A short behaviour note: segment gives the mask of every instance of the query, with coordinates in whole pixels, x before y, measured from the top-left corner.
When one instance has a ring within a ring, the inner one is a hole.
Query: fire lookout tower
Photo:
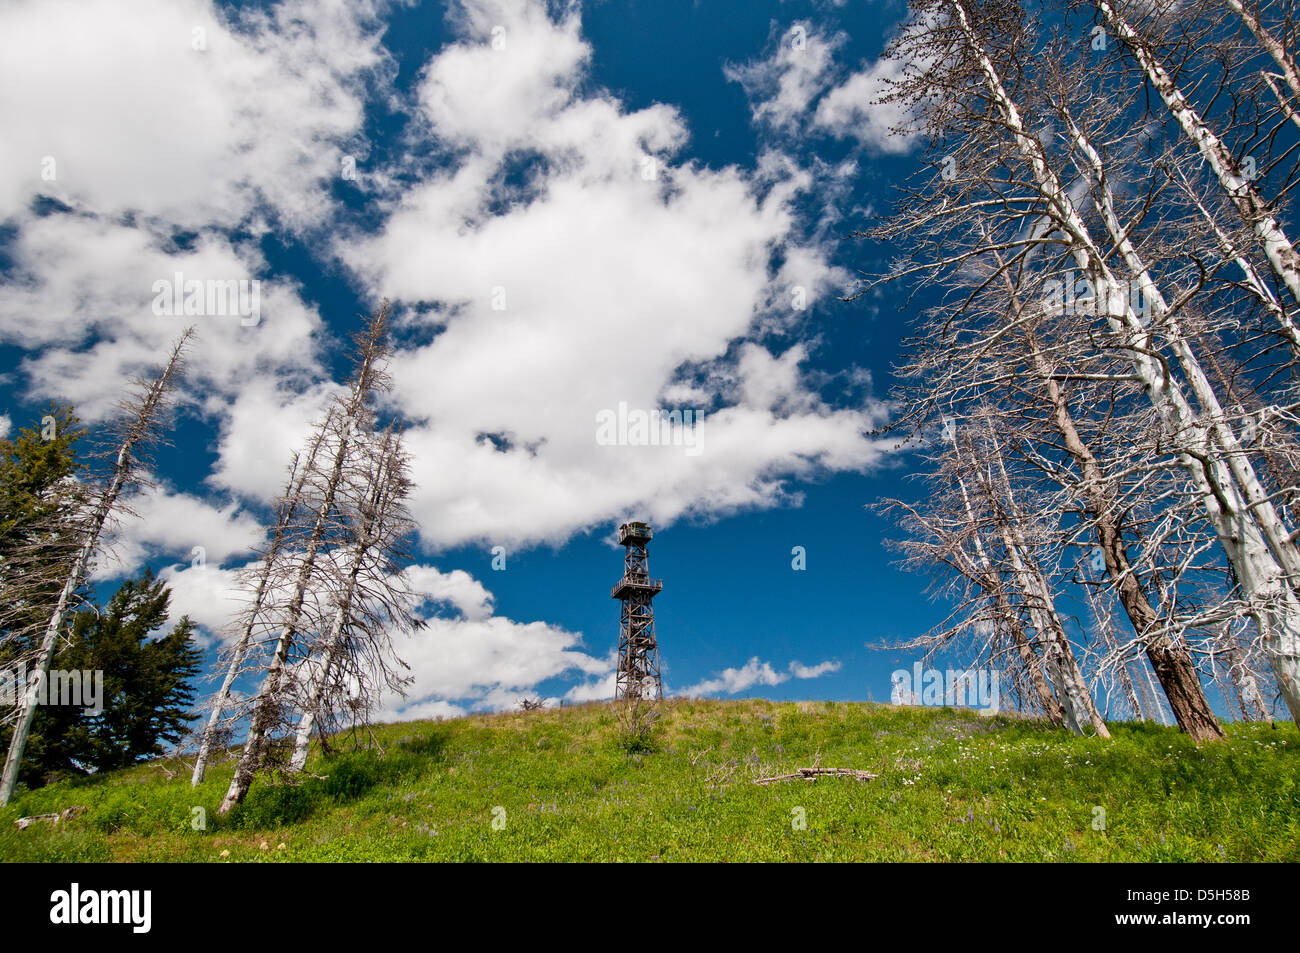
[[[649,579],[647,545],[652,536],[651,526],[643,522],[628,522],[619,526],[618,541],[626,548],[624,576],[611,590],[612,598],[621,600],[619,656],[616,678],[615,700],[649,697],[657,700],[663,697],[652,600],[663,588],[662,580]]]

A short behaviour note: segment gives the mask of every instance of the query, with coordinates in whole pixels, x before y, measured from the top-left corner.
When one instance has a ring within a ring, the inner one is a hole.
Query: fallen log
[[[878,775],[862,770],[847,768],[834,768],[813,767],[798,769],[795,773],[755,779],[753,783],[762,784],[797,780],[814,781],[823,776],[841,776],[852,777],[861,782],[878,779]]]
[[[46,821],[56,825],[61,821],[66,821],[86,812],[89,808],[82,806],[75,806],[66,809],[60,813],[51,813],[19,818],[14,822],[19,830],[23,830],[38,821]]]

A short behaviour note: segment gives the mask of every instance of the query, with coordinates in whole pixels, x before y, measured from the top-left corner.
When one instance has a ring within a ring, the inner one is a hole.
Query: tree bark
[[[386,302],[358,342],[360,355],[352,389],[337,418],[339,429],[338,443],[311,534],[301,557],[300,568],[289,605],[287,622],[281,629],[267,673],[255,700],[247,740],[230,785],[218,811],[222,815],[227,814],[244,799],[265,756],[269,733],[279,716],[281,687],[308,586],[342,480],[353,436],[357,429],[357,418],[365,409],[380,371],[378,365],[382,355],[382,341],[386,333],[388,307]],[[327,428],[335,415],[332,408],[322,427]]]
[[[152,382],[137,406],[135,416],[117,452],[112,475],[89,518],[84,537],[70,567],[45,630],[36,663],[39,674],[23,703],[23,710],[14,729],[0,781],[0,807],[7,806],[14,791],[36,709],[39,686],[48,679],[58,637],[64,626],[75,594],[82,585],[108,519],[116,507],[122,490],[131,480],[134,469],[133,453],[138,444],[149,437],[157,426],[157,417],[180,364],[184,349],[193,333],[192,329],[186,331],[173,348],[164,369]]]
[[[1243,220],[1255,233],[1270,263],[1295,300],[1300,302],[1300,256],[1254,187],[1235,170],[1231,155],[1220,139],[1212,132],[1169,75],[1150,47],[1119,12],[1111,0],[1096,0],[1098,9],[1134,55],[1148,79],[1187,137],[1206,160]],[[1293,713],[1300,719],[1300,711],[1293,709]]]

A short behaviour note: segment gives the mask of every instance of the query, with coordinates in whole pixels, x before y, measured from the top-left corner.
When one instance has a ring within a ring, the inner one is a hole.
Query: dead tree
[[[1168,296],[1168,275],[1156,275],[1151,260],[1131,237],[1143,220],[1126,221],[1118,210],[1114,175],[1089,128],[1091,117],[1078,118],[1060,108],[1059,88],[1051,82],[1059,58],[1037,42],[1041,31],[1017,4],[998,0],[924,0],[914,5],[913,19],[889,52],[906,65],[893,98],[910,106],[938,148],[949,149],[947,174],[934,188],[910,194],[902,214],[885,227],[915,239],[912,261],[934,248],[935,259],[893,269],[892,278],[943,271],[965,278],[970,263],[993,252],[1004,257],[991,274],[966,281],[970,297],[952,312],[961,320],[970,299],[1014,268],[1018,293],[1038,301],[1046,284],[1087,281],[1094,320],[1076,324],[1080,339],[1101,354],[1123,358],[1127,371],[1114,379],[1134,382],[1151,407],[1154,447],[1182,469],[1187,487],[1177,499],[1195,498],[1225,555],[1275,666],[1284,695],[1300,687],[1296,670],[1300,605],[1293,590],[1296,549],[1192,346],[1184,308],[1203,291],[1195,285]],[[1165,667],[1166,690],[1195,709],[1202,694],[1195,670],[1180,662]],[[1004,326],[963,325],[971,352],[1021,330],[1025,317]],[[932,399],[967,401],[1006,381],[970,376]],[[1212,719],[1179,719],[1197,739],[1218,735]],[[1201,553],[1199,541],[1185,536],[1179,540],[1194,555]],[[1135,288],[1151,304],[1141,310],[1131,297]],[[1053,139],[1037,124],[1052,121],[1059,134]],[[1033,264],[1032,282],[1021,285],[1026,267]],[[1096,93],[1086,86],[1076,97]]]
[[[276,632],[261,685],[251,702],[250,722],[244,749],[218,813],[226,814],[240,803],[271,752],[274,733],[285,729],[293,693],[293,656],[302,632],[324,628],[316,584],[319,574],[318,559],[343,529],[337,501],[354,460],[358,436],[373,428],[372,395],[388,386],[385,365],[389,349],[387,341],[388,305],[386,301],[355,340],[354,368],[347,394],[334,400],[318,427],[312,442],[321,446],[311,466],[305,467],[294,520],[285,531],[290,541],[283,544],[279,570],[288,583],[273,599],[264,600],[261,610]]]
[[[211,704],[211,711],[202,735],[191,779],[192,787],[197,787],[203,780],[214,742],[218,736],[230,732],[223,720],[232,696],[233,686],[255,641],[266,622],[264,608],[276,583],[275,577],[289,528],[293,526],[302,500],[303,480],[314,464],[324,436],[324,428],[316,432],[304,462],[300,465],[299,458],[295,453],[284,493],[278,502],[276,522],[267,545],[253,569],[244,573],[244,586],[253,590],[251,600],[242,610],[237,624],[239,635],[231,648],[225,677]]]
[[[290,769],[299,772],[305,765],[313,726],[323,729],[339,712],[365,717],[380,701],[385,690],[401,692],[409,680],[398,673],[393,665],[405,667],[394,655],[391,642],[393,630],[412,632],[426,624],[413,612],[417,600],[403,572],[412,561],[407,544],[415,529],[405,504],[411,489],[407,457],[401,446],[401,433],[390,426],[381,434],[358,438],[358,446],[366,456],[356,475],[362,497],[356,501],[341,500],[347,524],[344,538],[325,563],[332,575],[327,584],[335,608],[328,628],[303,648],[305,667],[311,670],[306,694],[298,704],[301,713]]]
[[[1009,636],[1018,666],[1032,688],[1037,704],[1055,725],[1068,724],[1075,732],[1090,716],[1076,717],[1077,694],[1063,682],[1055,633],[1043,625],[1037,594],[1027,595],[1024,586],[1027,577],[1009,565],[988,516],[986,497],[971,468],[969,451],[959,449],[959,436],[953,428],[945,434],[951,447],[936,457],[941,467],[931,480],[925,504],[886,499],[876,506],[886,512],[897,512],[906,538],[890,541],[893,547],[906,554],[905,566],[918,569],[946,569],[954,574],[939,592],[957,603],[949,619],[932,633],[893,648],[925,648],[927,658],[940,648],[974,637],[978,640],[973,655],[999,667],[1008,650],[999,640]],[[1054,697],[1046,673],[1059,690]]]
[[[1096,0],[1096,5],[1105,23],[1115,32],[1139,64],[1147,80],[1159,96],[1189,141],[1208,164],[1216,181],[1226,194],[1246,225],[1251,228],[1270,264],[1295,301],[1300,302],[1300,254],[1250,179],[1244,173],[1224,142],[1180,88],[1157,52],[1155,40],[1140,30],[1120,0]],[[1278,44],[1278,62],[1294,74],[1294,66]],[[1300,709],[1293,712],[1300,718]]]
[[[174,345],[161,371],[150,381],[139,381],[139,392],[122,405],[126,414],[116,433],[116,451],[111,470],[77,530],[77,549],[70,562],[62,567],[63,581],[55,603],[51,607],[36,662],[36,677],[21,706],[21,713],[14,729],[0,781],[0,807],[7,805],[13,794],[37,704],[39,684],[48,678],[58,639],[74,607],[76,596],[87,578],[96,554],[100,551],[106,527],[120,510],[123,492],[140,481],[142,457],[151,444],[159,440],[170,392],[181,369],[184,352],[193,334],[193,329],[187,329]]]

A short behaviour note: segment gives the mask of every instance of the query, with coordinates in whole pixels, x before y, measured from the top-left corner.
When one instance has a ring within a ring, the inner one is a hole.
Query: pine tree
[[[7,806],[13,794],[37,705],[36,685],[48,676],[59,639],[90,573],[95,556],[100,550],[105,531],[122,510],[122,495],[129,487],[140,485],[142,457],[160,438],[169,395],[182,366],[182,356],[194,332],[191,328],[181,335],[160,372],[150,381],[138,380],[136,394],[122,405],[126,415],[115,425],[112,467],[70,526],[66,538],[72,553],[69,559],[56,559],[42,565],[43,575],[23,574],[21,582],[14,580],[9,594],[33,605],[33,611],[45,620],[33,662],[37,677],[21,702],[0,780],[0,806]],[[41,597],[48,592],[54,596],[52,604],[43,601]]]
[[[78,480],[85,466],[78,460],[77,449],[85,434],[71,406],[51,406],[36,426],[21,429],[15,438],[0,441],[0,669],[16,665],[34,651],[48,619],[42,608],[56,601],[60,583],[55,568],[75,551],[76,535],[74,523],[85,501],[85,489]]]
[[[193,640],[194,624],[185,616],[165,635],[155,637],[168,621],[170,592],[148,569],[137,578],[124,582],[103,608],[84,608],[73,615],[68,632],[53,660],[52,669],[102,676],[101,711],[95,712],[82,705],[41,705],[34,718],[19,778],[31,788],[59,778],[121,768],[164,754],[164,745],[178,742],[185,729],[194,695],[191,682],[201,668],[201,653]],[[88,695],[83,681],[83,701]]]

